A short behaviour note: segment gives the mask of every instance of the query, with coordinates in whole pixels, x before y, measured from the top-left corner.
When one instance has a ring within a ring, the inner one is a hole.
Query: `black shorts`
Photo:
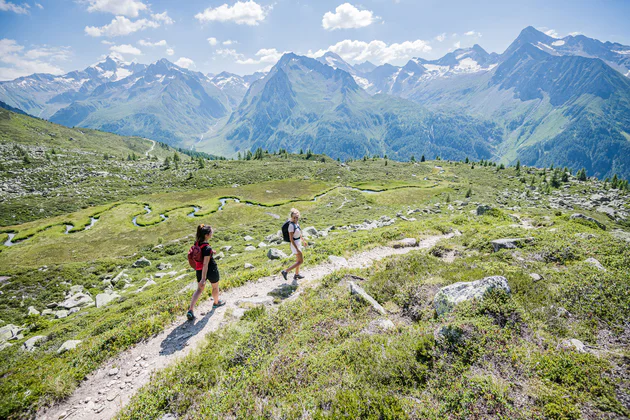
[[[215,264],[209,264],[208,266],[207,277],[207,281],[208,281],[212,284],[219,282],[220,278],[220,277],[218,269],[215,262]],[[202,274],[203,270],[196,270],[196,273],[197,281],[200,282],[202,278]]]

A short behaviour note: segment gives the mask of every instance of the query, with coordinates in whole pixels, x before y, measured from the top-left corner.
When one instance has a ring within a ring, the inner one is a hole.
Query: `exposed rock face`
[[[39,316],[41,313],[33,306],[29,306],[28,309],[28,316]]]
[[[441,288],[434,297],[434,307],[439,316],[440,315],[450,311],[459,303],[469,300],[482,298],[485,293],[490,290],[496,288],[501,289],[511,294],[511,291],[506,278],[502,276],[491,276],[483,279],[471,282],[460,282]]]
[[[71,309],[77,307],[83,307],[90,306],[94,304],[94,300],[88,295],[84,293],[78,293],[68,298],[64,301],[58,304],[59,308],[67,309]]]
[[[61,354],[67,351],[75,349],[82,341],[83,340],[69,340],[65,342],[64,342],[57,351],[58,354]]]
[[[272,260],[278,259],[282,259],[287,258],[287,255],[282,251],[275,248],[270,248],[267,253],[267,257]]]
[[[0,327],[0,343],[4,343],[5,342],[16,338],[22,330],[22,329],[12,324],[9,324],[2,327]]]
[[[24,342],[22,347],[24,350],[33,352],[38,345],[38,343],[46,338],[46,336],[34,336]]]
[[[605,230],[606,230],[606,226],[597,220],[589,216],[579,213],[575,213],[570,216],[570,219],[573,220],[580,219],[588,221],[593,223],[597,225],[600,229]]]
[[[137,268],[146,267],[151,265],[151,262],[147,259],[145,257],[141,257],[141,258],[135,261],[132,265],[133,268]]]
[[[112,301],[119,298],[120,297],[118,294],[114,293],[101,293],[103,294],[98,294],[96,297],[96,307],[99,308],[104,306],[108,304]]]

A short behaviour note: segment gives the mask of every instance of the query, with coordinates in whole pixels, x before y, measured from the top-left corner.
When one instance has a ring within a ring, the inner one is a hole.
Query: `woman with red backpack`
[[[194,294],[186,317],[190,320],[196,319],[193,310],[197,301],[202,294],[205,288],[206,280],[210,281],[212,288],[212,294],[214,302],[213,309],[225,305],[225,301],[219,300],[219,288],[218,284],[220,277],[217,265],[213,257],[214,252],[208,243],[214,233],[212,227],[208,225],[200,224],[197,229],[195,244],[191,248],[188,254],[189,263],[196,271],[196,275],[198,283],[198,287]]]

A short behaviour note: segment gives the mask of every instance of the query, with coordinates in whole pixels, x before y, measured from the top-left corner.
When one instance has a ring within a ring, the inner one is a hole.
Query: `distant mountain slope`
[[[178,67],[167,60],[162,59],[143,70],[118,81],[101,85],[84,98],[57,112],[51,117],[51,121],[68,126],[82,126],[112,132],[123,135],[138,135],[171,144],[177,144],[207,131],[217,118],[221,118],[229,113],[230,107],[228,98],[205,75]]]
[[[481,123],[472,118],[432,113],[408,101],[385,95],[371,96],[358,86],[351,74],[339,69],[335,69],[316,60],[293,54],[285,54],[267,76],[252,85],[239,108],[232,114],[226,126],[204,144],[211,152],[213,146],[227,141],[232,151],[261,148],[273,150],[285,148],[291,151],[311,149],[316,153],[325,153],[333,157],[354,158],[376,154],[387,154],[391,157],[406,160],[413,154],[439,155],[445,158],[463,158],[467,156],[486,159],[492,156],[494,145],[501,136],[492,123]]]
[[[17,108],[11,106],[1,101],[0,102],[0,108],[10,111],[14,112],[15,113],[24,115],[28,115],[28,114],[21,110]]]

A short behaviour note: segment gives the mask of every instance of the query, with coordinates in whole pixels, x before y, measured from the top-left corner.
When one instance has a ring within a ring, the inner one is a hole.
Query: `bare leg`
[[[295,268],[296,270],[296,274],[299,274],[299,268],[300,266],[303,262],[303,256],[301,252],[298,252],[296,255],[296,263],[295,263],[286,270],[284,271],[289,272]]]
[[[201,281],[199,282],[198,283],[198,287],[194,294],[193,294],[191,303],[189,309],[191,311],[193,311],[195,305],[202,294],[205,288],[205,281]]]
[[[217,282],[215,283],[211,283],[212,289],[212,294],[213,300],[215,304],[218,304],[219,300],[219,283]]]

